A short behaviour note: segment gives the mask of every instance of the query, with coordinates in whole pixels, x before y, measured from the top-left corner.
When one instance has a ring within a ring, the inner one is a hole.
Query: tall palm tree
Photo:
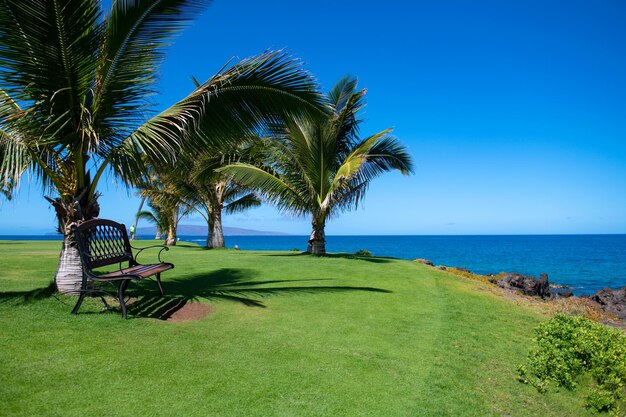
[[[149,210],[142,210],[138,212],[136,216],[137,220],[142,219],[149,221],[155,225],[156,229],[155,239],[160,240],[164,234],[168,231],[172,219],[169,211],[165,210],[152,202],[148,202]]]
[[[230,175],[239,183],[259,190],[281,210],[311,216],[312,230],[307,250],[310,254],[325,254],[325,225],[327,220],[343,210],[356,208],[362,199],[371,180],[383,173],[395,169],[406,175],[412,171],[412,161],[407,149],[390,135],[391,130],[387,129],[363,139],[359,138],[359,113],[364,105],[365,90],[357,91],[357,80],[347,77],[339,81],[327,95],[327,104],[333,109],[330,114],[320,118],[304,117],[294,117],[275,133],[273,140],[269,141],[271,160],[263,167],[242,163],[232,164],[218,171]]]
[[[243,139],[234,143],[211,147],[200,153],[182,155],[176,163],[159,167],[151,167],[151,179],[138,186],[138,194],[144,198],[149,198],[152,203],[162,207],[185,207],[187,212],[196,211],[207,223],[206,248],[221,248],[225,247],[222,223],[222,214],[238,213],[261,204],[260,199],[248,188],[237,183],[227,176],[216,171],[216,169],[242,159],[250,160],[256,148],[253,140]],[[177,222],[169,222],[176,226]]]
[[[149,201],[150,210],[143,210],[137,213],[137,219],[143,219],[153,223],[156,227],[156,234],[155,239],[160,239],[165,233],[165,246],[175,246],[177,242],[177,230],[179,223],[190,211],[189,207],[175,202],[164,202]]]
[[[268,52],[225,68],[195,89],[186,97],[156,116],[146,100],[155,93],[154,86],[166,45],[209,4],[211,0],[113,0],[109,13],[103,14],[100,0],[0,0],[0,154],[2,158],[0,178],[16,185],[22,172],[30,172],[41,181],[45,193],[56,211],[59,230],[65,237],[55,280],[60,291],[74,291],[81,277],[80,262],[71,231],[75,224],[99,215],[98,188],[100,179],[107,173],[126,185],[133,185],[145,172],[144,160],[156,165],[173,159],[176,152],[184,148],[197,149],[248,130],[286,113],[319,111],[319,102],[314,83],[298,62],[281,52]],[[190,134],[199,128],[207,134],[198,136]]]
[[[198,158],[193,166],[188,185],[187,199],[199,214],[206,220],[208,228],[206,248],[224,248],[225,246],[222,223],[222,213],[229,214],[239,213],[254,207],[261,206],[261,201],[257,195],[248,188],[234,181],[228,176],[216,171],[219,168],[242,158],[247,158],[246,151],[246,146],[243,142],[230,153],[213,152]]]
[[[143,199],[147,199],[152,211],[142,211],[138,213],[138,217],[152,221],[157,225],[157,233],[166,234],[166,246],[172,246],[176,245],[177,239],[177,228],[180,221],[192,209],[187,204],[180,185],[181,171],[185,168],[176,166],[168,164],[158,167],[148,167],[149,176],[147,180],[141,182],[136,186],[138,193]]]

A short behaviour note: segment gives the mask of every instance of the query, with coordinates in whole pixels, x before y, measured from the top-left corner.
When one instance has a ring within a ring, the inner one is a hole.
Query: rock
[[[517,273],[506,273],[501,278],[496,281],[497,285],[503,288],[519,291],[526,295],[533,296],[537,296],[543,298],[550,298],[550,289],[547,274],[541,274],[539,280],[531,276],[527,276]]]
[[[594,294],[589,298],[599,304],[602,309],[610,313],[614,314],[622,319],[626,319],[626,287],[618,289],[605,288],[598,291]]]
[[[465,268],[460,267],[456,267],[453,269],[455,269],[462,272],[471,273],[471,271]]]
[[[426,259],[414,259],[414,262],[416,262],[424,264],[429,266],[433,266],[434,265],[433,262],[430,261]]]
[[[572,291],[567,290],[567,291],[552,292],[552,296],[554,296],[554,298],[569,298],[573,296],[574,295]]]
[[[448,269],[444,266],[439,266],[438,269],[444,271]]]

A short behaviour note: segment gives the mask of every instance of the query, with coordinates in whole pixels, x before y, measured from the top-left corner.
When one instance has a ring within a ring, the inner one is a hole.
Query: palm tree
[[[363,108],[365,90],[357,91],[357,80],[347,77],[339,81],[327,95],[327,103],[333,111],[322,118],[304,117],[294,117],[275,133],[275,137],[269,141],[271,160],[263,167],[242,163],[232,164],[218,171],[230,175],[240,184],[257,189],[281,210],[311,216],[312,230],[307,251],[313,254],[325,254],[325,225],[327,220],[343,210],[356,208],[362,199],[371,180],[383,173],[395,169],[406,175],[412,171],[412,160],[405,147],[390,135],[390,128],[363,139],[359,138],[359,111]]]
[[[136,217],[149,220],[155,223],[157,227],[157,235],[166,234],[166,246],[172,246],[176,245],[177,239],[177,228],[180,221],[191,209],[186,203],[179,184],[180,180],[180,172],[182,168],[177,168],[177,166],[167,164],[160,167],[148,167],[148,180],[142,182],[137,185],[138,193],[145,201],[147,198],[152,211],[140,211]]]
[[[137,187],[139,196],[150,199],[153,206],[186,208],[186,212],[195,211],[207,222],[206,248],[224,248],[222,214],[238,213],[261,204],[260,199],[249,189],[235,182],[229,177],[216,171],[216,169],[243,158],[250,161],[256,148],[253,140],[244,139],[235,144],[212,147],[199,154],[188,155],[183,154],[175,164],[158,167],[151,167],[150,179]],[[169,223],[175,225],[177,221]]]
[[[234,181],[229,177],[215,170],[224,166],[230,161],[239,160],[245,156],[247,144],[241,144],[229,155],[213,152],[197,159],[189,178],[187,196],[189,203],[207,222],[208,230],[206,248],[224,248],[225,246],[222,223],[222,214],[232,214],[242,212],[251,208],[260,206],[261,202],[254,192]]]
[[[126,185],[134,185],[145,174],[144,160],[157,165],[173,159],[176,152],[184,148],[195,149],[232,137],[235,132],[245,132],[287,113],[319,111],[319,101],[314,82],[298,61],[281,52],[268,52],[224,68],[219,73],[197,87],[186,97],[156,116],[146,101],[152,94],[165,46],[209,4],[211,0],[113,0],[110,11],[103,15],[100,0],[0,0],[0,178],[16,185],[22,172],[30,172],[42,182],[44,192],[56,211],[59,230],[65,237],[55,280],[59,291],[72,292],[81,278],[80,262],[71,231],[74,225],[99,215],[98,186],[103,175],[110,175]],[[192,135],[200,127],[206,135]]]
[[[142,219],[149,221],[155,225],[156,229],[155,239],[160,240],[167,231],[171,222],[170,213],[157,205],[151,202],[147,203],[151,210],[142,210],[137,213],[137,220]]]
[[[177,230],[180,220],[189,213],[189,208],[181,204],[167,202],[166,204],[154,202],[150,200],[148,204],[151,210],[143,210],[137,213],[137,219],[143,219],[155,224],[156,228],[156,234],[155,239],[160,239],[165,233],[165,246],[175,246],[177,242]]]

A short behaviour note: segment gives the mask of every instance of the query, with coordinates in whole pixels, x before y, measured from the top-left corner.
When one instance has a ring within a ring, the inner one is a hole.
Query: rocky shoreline
[[[548,301],[553,301],[563,299],[580,299],[591,302],[603,311],[622,320],[626,320],[626,286],[618,289],[604,288],[591,295],[575,296],[568,287],[557,284],[550,284],[547,274],[540,274],[539,278],[512,272],[505,272],[495,275],[485,275],[475,274],[465,268],[441,266],[436,266],[430,261],[423,259],[415,259],[414,261],[459,275],[490,283],[508,291],[542,299]]]

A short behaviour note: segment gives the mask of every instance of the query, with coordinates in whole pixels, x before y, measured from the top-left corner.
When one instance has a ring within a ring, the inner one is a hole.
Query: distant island
[[[262,231],[250,229],[231,227],[224,227],[223,230],[225,236],[287,236],[290,234],[271,231]],[[191,225],[179,225],[177,229],[177,235],[182,236],[182,235],[191,236],[207,236],[207,226]],[[137,229],[137,234],[141,236],[148,235],[156,235],[156,227],[141,227]]]

